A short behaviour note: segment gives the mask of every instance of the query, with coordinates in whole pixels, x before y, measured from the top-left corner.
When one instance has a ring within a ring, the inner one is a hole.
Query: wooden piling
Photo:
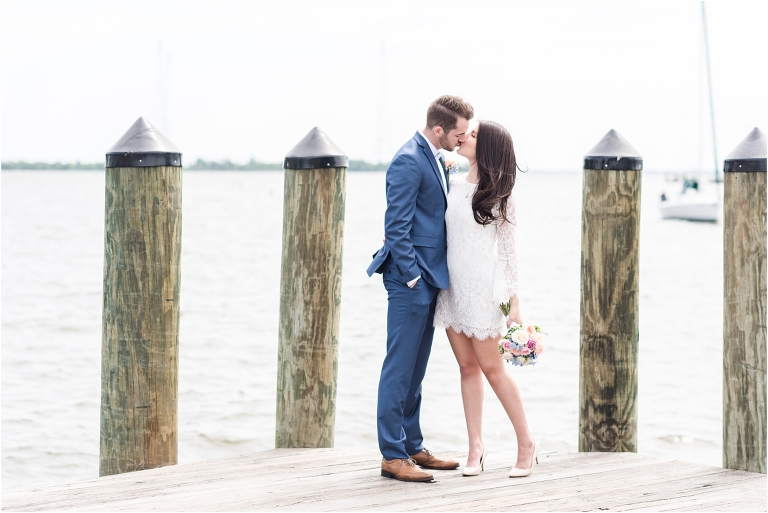
[[[723,385],[723,468],[766,473],[766,243],[766,135],[756,127],[724,161],[724,262]]]
[[[580,329],[580,379],[579,452],[602,451],[637,452],[637,396],[638,378],[637,369],[639,326],[638,310],[640,202],[642,157],[619,133],[612,129],[585,157],[583,180]]]
[[[180,151],[144,118],[140,118],[106,154],[106,191],[103,326],[101,376],[100,455],[99,476],[153,468],[177,463],[177,406],[182,167]]]
[[[345,206],[345,181],[348,158],[317,126],[291,150],[285,160],[279,339],[278,344],[277,406],[275,448],[333,448],[334,436],[341,287],[342,252]]]

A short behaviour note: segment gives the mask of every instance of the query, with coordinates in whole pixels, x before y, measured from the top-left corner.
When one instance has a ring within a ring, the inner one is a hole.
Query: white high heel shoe
[[[533,467],[534,462],[538,465],[538,455],[540,448],[538,442],[534,440],[534,447],[531,462],[531,466],[526,469],[522,469],[515,467],[512,468],[509,473],[509,477],[513,478],[516,477],[525,477],[531,475]]]
[[[479,466],[471,467],[465,466],[463,470],[463,476],[476,476],[480,474],[480,472],[484,470],[484,462],[486,455],[486,450],[484,445],[483,448],[483,452],[481,457]]]

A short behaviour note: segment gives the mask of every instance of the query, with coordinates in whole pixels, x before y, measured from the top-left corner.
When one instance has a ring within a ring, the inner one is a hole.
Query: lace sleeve
[[[496,224],[497,254],[496,270],[494,280],[494,298],[500,302],[505,302],[518,293],[518,262],[515,237],[516,223],[516,204],[513,195],[508,199],[506,221]]]

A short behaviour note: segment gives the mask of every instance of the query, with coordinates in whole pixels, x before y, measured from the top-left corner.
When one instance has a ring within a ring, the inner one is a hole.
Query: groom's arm
[[[391,163],[386,175],[386,185],[387,207],[385,215],[385,237],[398,272],[404,282],[411,282],[421,274],[416,258],[415,252],[411,238],[411,232],[416,205],[416,199],[419,191],[421,180],[421,170],[416,159],[412,155],[401,154]]]

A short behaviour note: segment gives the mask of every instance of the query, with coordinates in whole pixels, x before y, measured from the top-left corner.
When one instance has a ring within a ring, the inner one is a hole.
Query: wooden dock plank
[[[380,457],[376,451],[351,451],[335,449],[279,449],[259,453],[110,476],[37,490],[3,495],[3,510],[28,511],[73,509],[87,511],[214,511],[279,510],[302,511],[382,510],[543,511],[578,510],[651,510],[766,511],[766,476],[675,461],[659,461],[632,453],[590,453],[542,455],[533,475],[523,479],[509,479],[506,473],[515,460],[514,451],[494,451],[489,458],[485,472],[476,477],[463,477],[460,471],[435,471],[437,483],[405,483],[380,477]],[[445,453],[444,456],[461,457],[461,453]]]
[[[676,509],[682,506],[688,508],[699,505],[707,505],[718,500],[727,500],[730,510],[742,502],[746,505],[755,504],[754,499],[762,499],[764,504],[766,489],[764,476],[743,472],[730,472],[720,469],[715,473],[686,476],[672,476],[665,482],[655,486],[653,490],[644,490],[634,486],[625,490],[630,494],[636,495],[636,500],[622,504],[622,509],[631,510],[653,509],[658,510]]]
[[[542,464],[537,466],[536,471],[532,476],[524,479],[510,479],[507,475],[514,458],[506,458],[510,465],[489,465],[481,475],[471,478],[462,476],[460,471],[435,473],[441,481],[425,490],[419,487],[405,493],[399,487],[395,487],[392,492],[380,490],[366,502],[358,503],[358,508],[373,509],[449,509],[454,504],[459,504],[461,509],[471,509],[469,497],[477,497],[482,504],[513,495],[524,495],[530,493],[533,484],[538,489],[548,490],[560,487],[563,481],[569,478],[576,479],[583,479],[585,475],[614,472],[622,468],[633,467],[644,463],[628,456],[620,456],[615,452],[615,462],[600,458],[606,465],[602,468],[590,462],[585,458],[577,458],[582,461],[580,466],[574,466],[572,459],[547,461],[541,458]],[[345,509],[340,507],[332,509]]]
[[[632,478],[632,474],[618,471],[596,474],[591,474],[589,480],[580,476],[562,480],[558,479],[541,483],[533,489],[529,486],[520,486],[519,490],[512,491],[509,487],[501,487],[494,494],[485,496],[470,503],[463,504],[462,508],[470,511],[477,510],[483,511],[488,508],[488,500],[493,501],[493,510],[520,509],[537,509],[537,505],[549,503],[553,500],[562,499],[570,502],[577,501],[583,502],[586,497],[595,498],[601,505],[605,503],[604,494],[613,495],[620,491],[625,491],[627,480]],[[657,477],[644,477],[640,479],[644,484],[657,482]]]
[[[638,509],[663,510],[670,509],[670,505],[684,504],[689,505],[699,503],[719,493],[728,493],[728,487],[738,486],[739,482],[732,482],[718,490],[701,492],[709,488],[701,488],[721,476],[716,472],[698,472],[694,469],[676,470],[674,474],[664,470],[656,474],[658,468],[649,466],[645,471],[649,475],[644,479],[628,475],[621,479],[596,484],[591,482],[588,489],[578,490],[582,493],[563,498],[569,509],[585,511],[603,509],[626,511]],[[551,505],[542,500],[534,504],[525,504],[524,508],[536,511],[551,510]],[[734,497],[734,501],[738,502],[743,499]],[[516,505],[511,503],[510,509]]]
[[[511,486],[502,482],[507,473],[500,473],[497,477],[490,473],[489,478],[493,475],[493,481],[500,484],[495,489],[486,491],[475,500],[465,502],[457,509],[472,510],[487,510],[491,501],[493,510],[520,509],[537,509],[538,504],[546,504],[552,501],[561,499],[570,502],[586,497],[594,497],[601,501],[605,493],[612,495],[629,487],[628,483],[653,484],[657,483],[663,473],[669,476],[670,470],[679,473],[696,475],[702,472],[700,468],[682,466],[675,462],[665,463],[665,468],[657,468],[654,474],[649,474],[650,463],[639,467],[606,470],[602,472],[594,472],[588,475],[544,480],[532,486],[533,482],[522,483],[518,486]],[[445,500],[446,504],[430,504],[429,509],[449,508],[450,500]]]
[[[385,480],[383,486],[377,486],[375,494],[357,498],[353,509],[375,509],[379,506],[383,509],[397,508],[398,500],[403,502],[402,508],[417,509],[413,504],[407,504],[412,499],[426,500],[429,505],[433,497],[440,497],[446,494],[453,495],[450,491],[460,485],[457,494],[471,494],[480,491],[487,494],[489,489],[513,486],[529,480],[535,481],[552,479],[551,475],[538,471],[531,477],[520,480],[512,480],[507,477],[508,468],[515,461],[511,452],[508,457],[495,459],[496,465],[491,464],[483,474],[474,478],[464,478],[459,471],[434,472],[439,482],[430,485],[410,484],[408,489],[403,489],[403,484],[389,481],[393,486],[387,488]],[[333,495],[334,503],[329,505],[329,509],[340,510],[348,509],[342,504],[335,502],[344,500],[347,495],[358,496],[360,491],[371,490],[371,479],[378,475],[378,470],[374,469],[361,483],[345,482],[339,486],[340,490]],[[265,505],[272,508],[284,507],[284,503],[300,495],[307,506],[317,501],[328,502],[326,491],[335,490],[336,486],[329,489],[325,488],[313,492],[304,490],[296,492],[288,491],[282,496],[282,504],[279,500]],[[553,459],[549,467],[561,477],[568,475],[576,475],[591,471],[582,464],[574,467],[572,459]],[[637,455],[620,455],[616,453],[612,458],[622,466],[639,464]],[[493,479],[489,477],[495,468],[497,477]],[[609,469],[616,468],[616,463],[610,462]]]

